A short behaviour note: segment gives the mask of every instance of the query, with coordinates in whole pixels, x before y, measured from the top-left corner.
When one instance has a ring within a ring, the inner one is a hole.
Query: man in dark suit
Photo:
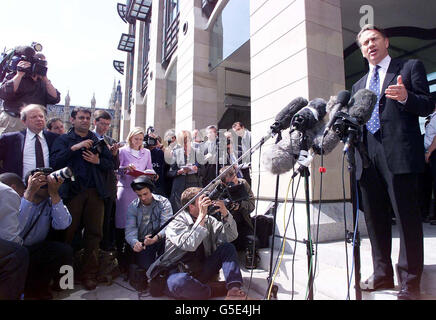
[[[362,290],[370,291],[394,288],[391,249],[392,240],[390,206],[394,209],[400,237],[400,250],[397,268],[400,288],[397,299],[420,299],[420,281],[423,269],[423,236],[420,211],[418,204],[418,174],[424,171],[424,151],[418,119],[419,116],[426,116],[433,111],[424,65],[419,60],[409,60],[391,59],[388,53],[389,41],[384,31],[372,25],[365,25],[356,37],[363,55],[368,60],[370,71],[351,88],[353,94],[360,89],[367,88],[377,94],[378,100],[371,118],[364,128],[363,141],[370,159],[369,167],[364,168],[359,180],[362,196],[366,223],[371,244],[374,274],[361,285]]]
[[[42,105],[30,104],[21,111],[21,119],[26,128],[24,131],[6,133],[0,136],[0,173],[9,172],[15,173],[23,178],[27,172],[38,167],[49,167],[49,154],[54,141],[58,136],[57,134],[44,130],[46,120],[45,109]]]
[[[108,197],[104,199],[104,208],[103,237],[100,246],[102,250],[110,250],[114,248],[115,243],[115,217],[117,193],[117,178],[114,170],[118,170],[120,163],[118,150],[120,146],[113,138],[107,135],[107,133],[110,127],[112,118],[108,112],[104,110],[98,110],[94,112],[94,124],[95,128],[94,133],[99,140],[103,139],[106,143],[112,155],[113,165],[113,170],[108,170],[105,175],[105,183],[109,191]]]

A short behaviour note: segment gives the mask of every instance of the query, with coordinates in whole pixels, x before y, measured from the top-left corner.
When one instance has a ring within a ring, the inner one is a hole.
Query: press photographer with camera
[[[23,131],[5,133],[0,136],[0,173],[11,172],[23,177],[29,171],[38,167],[49,167],[50,154],[53,144],[58,135],[49,131],[45,130],[45,109],[42,105],[30,104],[21,110],[21,119],[25,127]]]
[[[63,184],[60,190],[60,194],[72,216],[72,223],[66,231],[65,240],[70,245],[82,219],[84,224],[84,256],[80,277],[84,286],[87,290],[94,290],[97,284],[96,275],[98,271],[98,254],[100,243],[102,239],[102,230],[104,214],[104,200],[108,195],[108,190],[105,184],[104,176],[108,170],[113,170],[113,157],[103,140],[99,140],[89,129],[91,124],[91,113],[89,109],[80,107],[74,109],[71,113],[72,128],[65,134],[58,137],[53,146],[50,162],[54,170],[69,166],[74,173],[74,181],[70,180]]]
[[[71,216],[58,194],[59,187],[65,181],[62,177],[67,169],[62,170],[62,172],[55,172],[50,168],[38,168],[28,172],[25,176],[25,184],[18,175],[11,173],[2,174],[0,179],[19,193],[24,190],[17,215],[19,226],[19,236],[29,254],[29,264],[24,293],[25,299],[51,299],[52,295],[49,287],[50,281],[54,279],[54,286],[58,288],[60,275],[59,270],[62,265],[72,265],[73,255],[71,247],[63,243],[46,240],[51,226],[59,231],[68,227],[71,222]]]
[[[47,75],[47,61],[44,55],[39,52],[37,53],[31,46],[24,46],[15,48],[13,57],[7,71],[9,72],[0,86],[0,98],[4,100],[3,106],[3,110],[0,114],[0,129],[4,132],[11,132],[23,129],[22,123],[19,121],[20,111],[25,105],[32,104],[38,104],[45,107],[49,104],[57,104],[60,100],[60,93],[52,84]]]
[[[49,286],[52,279],[54,280],[54,287],[59,289],[60,269],[62,265],[73,265],[73,250],[69,245],[59,242],[46,240],[51,226],[56,230],[65,230],[71,223],[72,219],[70,214],[59,195],[59,189],[64,180],[59,174],[55,175],[50,174],[53,170],[50,168],[36,168],[25,175],[26,189],[22,199],[18,218],[20,223],[20,236],[22,237],[24,246],[28,249],[29,255],[29,266],[25,289],[25,299],[51,299],[52,295]]]
[[[206,299],[227,294],[227,299],[246,299],[247,295],[241,288],[243,283],[242,276],[240,271],[236,249],[230,242],[237,238],[237,230],[236,223],[232,216],[221,201],[213,201],[204,194],[199,197],[169,223],[166,229],[166,236],[165,251],[147,271],[147,275],[151,280],[150,286],[159,279],[159,275],[163,272],[167,275],[162,287],[162,293],[176,299],[191,299],[195,300]],[[202,189],[197,187],[187,188],[182,194],[181,199],[183,206],[192,200]],[[208,214],[208,208],[213,205],[218,206],[222,221],[217,220]],[[224,269],[225,285],[212,281],[220,269]]]
[[[231,201],[227,207],[235,220],[237,225],[238,233],[238,238],[233,243],[238,251],[246,250],[247,246],[251,243],[251,237],[253,235],[254,229],[250,214],[255,208],[255,200],[254,195],[250,186],[246,180],[242,178],[238,178],[234,166],[227,171],[225,175],[221,177],[221,181],[218,180],[216,183],[211,186],[211,190],[215,189],[220,184],[225,187],[230,187],[242,184],[248,196],[247,198],[240,201]],[[230,166],[226,166],[220,169],[220,173],[223,173]]]

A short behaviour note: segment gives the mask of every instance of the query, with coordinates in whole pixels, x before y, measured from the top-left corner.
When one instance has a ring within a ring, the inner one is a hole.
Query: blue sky
[[[46,55],[48,62],[48,76],[54,85],[61,93],[61,101],[62,105],[69,89],[72,105],[89,106],[94,91],[98,107],[107,107],[114,81],[122,80],[122,75],[115,71],[112,65],[113,59],[125,61],[126,52],[117,50],[118,43],[122,32],[127,33],[128,25],[124,23],[118,15],[116,8],[117,2],[126,3],[122,0],[0,0],[0,52],[5,48],[9,49],[19,45],[29,45],[34,41],[41,43],[44,48],[42,52]]]

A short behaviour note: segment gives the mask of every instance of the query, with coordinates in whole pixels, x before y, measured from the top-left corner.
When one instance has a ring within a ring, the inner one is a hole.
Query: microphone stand
[[[278,204],[278,200],[279,184],[280,176],[278,173],[276,177],[275,198],[274,202],[273,219],[273,231],[271,245],[270,259],[269,274],[267,278],[268,284],[268,288],[270,288],[271,286],[272,281],[273,263],[274,249],[275,245],[276,224],[276,220]],[[272,285],[271,291],[272,296],[276,299],[277,299],[278,287],[277,285]],[[281,132],[279,132],[277,136],[275,144],[276,144],[282,139]]]
[[[310,231],[310,205],[309,180],[310,172],[308,167],[313,159],[311,155],[300,155],[297,162],[301,165],[294,173],[292,176],[292,179],[296,177],[299,173],[303,178],[304,176],[305,194],[306,213],[307,219],[307,228],[308,240],[303,241],[306,245],[306,249],[308,268],[308,283],[309,289],[308,296],[308,300],[313,300],[314,298],[313,288],[314,280],[312,258],[314,254]],[[307,136],[303,134],[303,136],[301,144],[302,148],[300,152],[304,150],[307,152],[308,146],[307,140]]]
[[[356,300],[362,300],[362,292],[360,287],[361,273],[360,242],[360,236],[358,228],[357,211],[358,207],[357,205],[358,201],[357,184],[356,174],[355,151],[356,147],[361,151],[361,145],[360,141],[361,133],[361,127],[356,119],[345,113],[341,113],[337,122],[334,126],[334,128],[341,138],[341,139],[345,144],[343,151],[347,156],[348,168],[350,175],[350,191],[352,203],[353,217],[353,228],[354,232],[347,231],[346,242],[353,244],[353,256],[355,267],[354,271],[355,281],[355,288]],[[364,166],[366,166],[365,162],[367,162],[365,155],[363,153],[362,158]]]

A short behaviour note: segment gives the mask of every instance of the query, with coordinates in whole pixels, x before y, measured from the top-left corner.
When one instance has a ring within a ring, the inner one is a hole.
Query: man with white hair
[[[45,109],[42,105],[34,104],[30,104],[21,110],[21,121],[27,129],[17,132],[11,132],[0,135],[0,173],[9,172],[15,173],[23,178],[27,172],[38,167],[49,167],[49,154],[54,141],[59,135],[45,130],[46,116]]]

